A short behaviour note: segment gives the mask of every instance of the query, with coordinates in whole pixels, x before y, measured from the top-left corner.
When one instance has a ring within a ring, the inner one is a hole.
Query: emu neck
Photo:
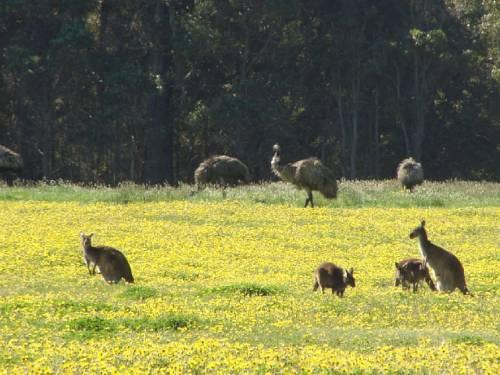
[[[280,162],[280,158],[278,155],[274,155],[271,161],[271,168],[274,174],[275,174],[282,179],[289,182],[293,182],[294,180],[294,169],[291,165],[287,164],[281,164]]]

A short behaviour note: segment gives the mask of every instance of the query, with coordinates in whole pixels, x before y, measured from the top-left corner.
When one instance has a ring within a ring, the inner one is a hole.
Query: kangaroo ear
[[[79,235],[81,239],[82,238],[84,237],[84,233],[82,232],[81,231]]]
[[[94,233],[90,233],[89,237],[93,237],[94,235]]]
[[[425,227],[425,220],[422,220],[421,222],[421,226],[422,228]]]
[[[395,262],[395,265],[396,269],[399,269],[399,263],[397,262]]]
[[[352,275],[354,271],[352,267],[349,269],[349,273]]]

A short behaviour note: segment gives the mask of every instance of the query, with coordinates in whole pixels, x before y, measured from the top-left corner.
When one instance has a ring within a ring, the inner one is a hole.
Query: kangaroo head
[[[419,226],[412,231],[409,235],[410,239],[415,239],[413,238],[419,237],[425,234],[426,234],[425,229],[425,220],[422,220],[420,226]]]
[[[396,262],[395,263],[396,269],[395,286],[397,286],[404,281],[412,279],[415,276],[413,270],[409,269],[409,264],[407,263],[401,265]]]
[[[344,282],[346,285],[350,285],[351,287],[355,287],[355,279],[353,275],[353,268],[348,269],[350,270],[345,270],[344,275]]]
[[[400,284],[405,278],[406,271],[404,267],[399,264],[398,262],[395,262],[396,271],[395,280],[395,286],[399,286]]]
[[[84,248],[87,248],[91,246],[91,237],[95,234],[91,233],[90,235],[85,235],[82,231],[80,234],[81,243]]]

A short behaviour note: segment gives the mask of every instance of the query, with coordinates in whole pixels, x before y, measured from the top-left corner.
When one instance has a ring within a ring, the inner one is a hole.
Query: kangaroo
[[[452,292],[457,288],[464,294],[471,294],[467,288],[464,273],[464,268],[456,256],[450,252],[440,247],[435,245],[428,240],[427,234],[425,228],[425,221],[422,221],[420,226],[414,229],[409,236],[411,240],[418,237],[421,253],[427,265],[435,273],[436,287],[438,291]]]
[[[91,238],[94,234],[86,235],[82,232],[80,234],[81,242],[84,254],[84,259],[87,265],[90,274],[95,274],[95,268],[98,267],[105,281],[109,283],[117,283],[123,278],[130,283],[134,283],[134,278],[133,278],[130,266],[125,256],[118,250],[114,248],[105,246],[99,246],[95,247],[91,245]]]
[[[355,280],[353,276],[353,267],[348,271],[332,263],[323,263],[314,271],[314,280],[313,291],[316,291],[319,287],[324,294],[324,288],[332,288],[332,293],[336,293],[337,296],[342,297],[347,286],[355,287]]]
[[[408,258],[395,263],[396,268],[395,287],[401,284],[403,289],[409,289],[411,283],[413,288],[413,292],[417,292],[419,286],[424,279],[431,290],[435,291],[436,288],[431,278],[430,279],[429,271],[425,262],[419,259],[413,258]]]

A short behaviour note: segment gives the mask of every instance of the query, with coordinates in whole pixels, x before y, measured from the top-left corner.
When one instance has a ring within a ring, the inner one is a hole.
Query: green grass
[[[120,296],[127,299],[136,300],[143,300],[157,296],[157,290],[151,287],[141,286],[131,286],[131,287],[127,289],[120,294]]]
[[[65,338],[88,339],[94,337],[104,337],[121,333],[125,330],[136,331],[156,332],[169,331],[176,331],[182,328],[193,328],[199,319],[189,315],[175,314],[164,314],[155,318],[147,317],[120,319],[108,319],[97,316],[84,317],[72,320],[65,324],[61,329],[66,330]]]
[[[250,297],[255,296],[269,296],[274,295],[282,291],[280,288],[275,286],[260,285],[253,283],[242,283],[240,284],[236,284],[228,285],[212,288],[209,291],[209,293],[220,294],[239,294]]]
[[[272,204],[283,204],[300,207],[304,204],[306,195],[304,191],[297,190],[293,185],[279,182],[256,184],[226,189],[224,195],[221,189],[211,187],[195,193],[195,188],[191,185],[182,184],[176,188],[167,185],[150,187],[128,183],[124,183],[116,187],[101,186],[84,186],[67,183],[38,183],[15,186],[0,185],[0,200],[20,201],[24,200],[47,201],[76,201],[84,203],[104,202],[122,204],[133,202],[177,201],[182,200],[200,202],[210,201],[235,200],[251,203]],[[469,207],[500,206],[500,183],[462,181],[426,182],[411,193],[402,190],[396,180],[362,180],[356,181],[342,180],[339,184],[339,191],[337,199],[327,200],[317,192],[313,194],[317,207]]]

